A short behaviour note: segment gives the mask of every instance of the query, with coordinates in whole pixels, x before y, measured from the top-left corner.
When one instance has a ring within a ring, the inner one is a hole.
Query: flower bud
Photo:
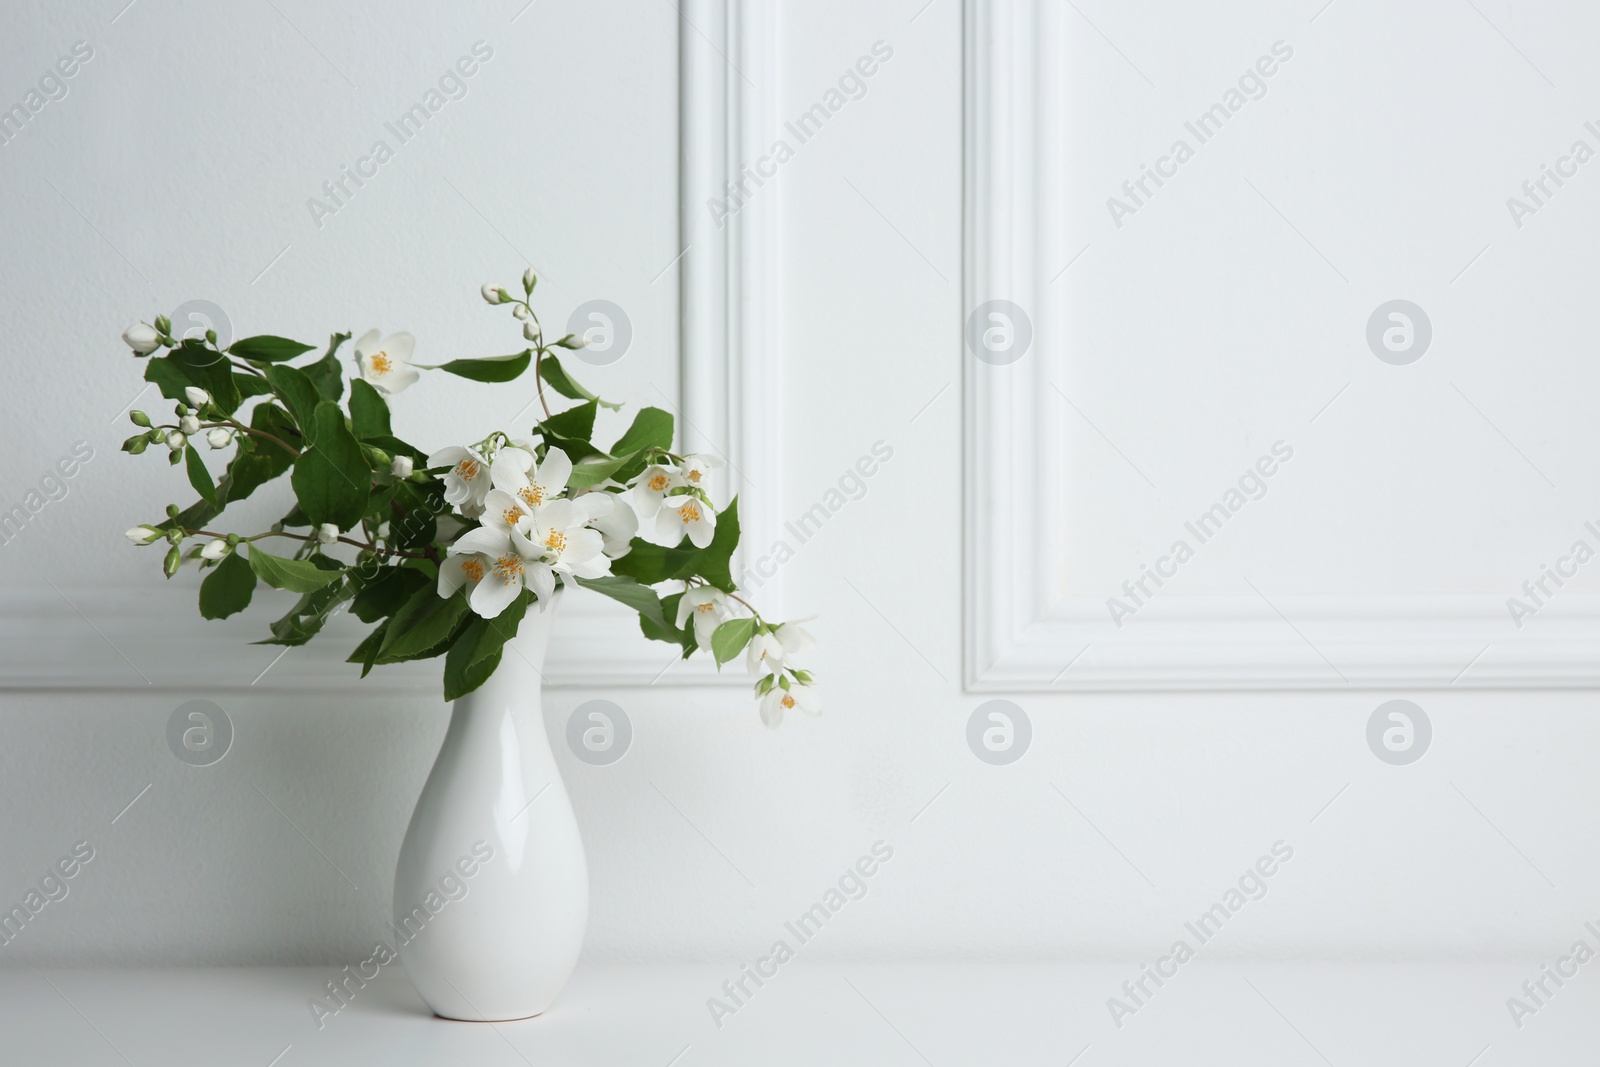
[[[176,453],[182,451],[186,444],[186,435],[178,430],[173,430],[168,432],[165,439],[168,447],[172,452]]]
[[[226,539],[218,538],[209,542],[201,549],[199,554],[202,559],[211,560],[219,560],[228,554],[230,546]]]
[[[323,544],[330,544],[336,542],[340,535],[340,530],[335,524],[329,523],[323,523],[318,528],[316,534],[318,541]]]
[[[539,337],[538,331],[532,321],[524,324],[523,331],[524,338],[531,342],[537,342]]]
[[[192,415],[186,415],[179,420],[178,427],[181,432],[186,435],[192,435],[198,433],[200,426],[198,418]]]
[[[147,449],[149,442],[148,437],[143,434],[137,434],[127,439],[122,443],[121,450],[130,454],[139,454]]]
[[[122,334],[122,338],[132,351],[139,355],[147,355],[160,346],[161,335],[154,327],[142,322],[138,322],[127,328]]]
[[[126,531],[124,536],[133,544],[142,546],[150,544],[162,536],[161,531],[147,524],[143,524],[131,528]]]
[[[148,415],[142,411],[134,410],[129,413],[130,420],[134,425],[144,427],[150,427],[151,423]]]
[[[391,474],[398,479],[409,478],[414,470],[414,460],[409,456],[401,455],[393,458],[390,467]]]
[[[221,449],[227,447],[232,439],[230,432],[226,428],[216,427],[209,430],[206,435],[207,442],[212,449]]]
[[[164,560],[163,568],[165,576],[170,579],[178,570],[182,561],[182,552],[180,546],[174,545],[169,550]]]
[[[211,398],[209,393],[205,390],[194,386],[185,387],[185,396],[189,404],[195,408],[199,408],[210,402]]]
[[[527,320],[530,313],[525,305],[519,304],[513,308],[513,316],[519,320]]]
[[[524,270],[522,277],[522,281],[525,293],[531,293],[537,282],[537,278],[535,273],[531,267]]]
[[[487,303],[496,305],[500,303],[504,302],[506,295],[504,289],[490,283],[486,283],[481,287],[480,292],[483,298]]]
[[[169,318],[164,315],[158,315],[155,320],[154,325],[157,331],[163,335],[171,335],[171,323]]]

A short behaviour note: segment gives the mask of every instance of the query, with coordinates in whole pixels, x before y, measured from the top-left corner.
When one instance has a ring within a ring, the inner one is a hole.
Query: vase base
[[[527,1014],[512,1014],[490,1018],[479,1015],[474,1017],[447,1015],[437,1011],[432,1012],[434,1017],[442,1020],[491,1024],[518,1021],[524,1021],[540,1017],[544,1014],[544,1009]]]

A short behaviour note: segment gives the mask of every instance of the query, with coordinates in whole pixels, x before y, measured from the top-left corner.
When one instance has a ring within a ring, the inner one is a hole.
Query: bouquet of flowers
[[[121,446],[134,455],[153,449],[184,468],[199,499],[185,510],[169,504],[165,521],[134,526],[125,535],[137,545],[165,544],[164,571],[169,580],[190,560],[200,567],[199,610],[205,619],[222,619],[248,607],[258,581],[300,597],[272,626],[268,644],[304,645],[340,608],[374,626],[349,657],[366,674],[377,665],[443,655],[446,700],[473,691],[493,673],[525,613],[547,610],[559,589],[573,584],[610,597],[636,611],[645,636],[680,646],[684,658],[705,648],[720,666],[744,653],[765,723],[776,727],[787,709],[821,710],[812,675],[793,660],[813,639],[795,622],[772,623],[738,595],[729,564],[739,536],[736,498],[719,511],[705,488],[708,472],[722,465],[714,456],[675,453],[672,414],[644,406],[619,438],[603,449],[592,440],[598,408],[622,409],[590,392],[570,375],[559,357],[586,343],[572,334],[547,342],[530,302],[538,279],[530,269],[523,275],[521,298],[494,284],[480,290],[489,305],[509,305],[529,346],[511,355],[419,364],[412,335],[371,330],[352,344],[354,369],[347,383],[338,354],[351,334],[334,334],[324,355],[295,365],[313,346],[271,335],[247,337],[220,350],[215,333],[175,340],[166,316],[130,327],[122,338],[146,364],[144,377],[176,404],[174,423],[156,423],[138,409],[129,414],[140,431]],[[532,367],[543,416],[524,437],[497,430],[474,443],[424,452],[393,434],[387,398],[415,384],[426,369],[486,383],[509,383]],[[245,534],[220,529],[224,509],[287,473],[296,505],[267,531]],[[231,452],[219,478],[212,475],[201,445]],[[552,413],[546,390],[574,404]],[[274,538],[293,544],[293,552],[269,552]]]

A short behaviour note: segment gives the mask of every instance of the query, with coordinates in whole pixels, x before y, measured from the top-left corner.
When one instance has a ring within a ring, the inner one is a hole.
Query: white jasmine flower
[[[502,302],[505,295],[503,288],[490,283],[486,283],[481,287],[480,292],[483,298],[487,303],[496,305]]]
[[[218,538],[208,542],[200,551],[200,557],[207,560],[219,560],[228,554],[230,547],[226,539]]]
[[[581,500],[560,499],[544,504],[523,520],[511,532],[511,542],[528,559],[543,559],[555,572],[585,578],[597,578],[610,573],[610,562],[603,552],[603,535],[586,525],[595,517],[595,505]]]
[[[184,434],[178,430],[172,430],[167,433],[165,442],[171,451],[175,452],[183,450],[186,444],[186,438]]]
[[[715,533],[715,513],[707,503],[693,496],[681,495],[667,498],[656,516],[657,542],[667,546],[676,546],[685,534],[697,548],[706,548],[710,543]]]
[[[393,458],[390,467],[391,474],[396,478],[403,480],[410,477],[414,471],[414,461],[410,456],[400,455]]]
[[[410,364],[415,345],[413,336],[406,332],[396,333],[380,340],[378,329],[371,329],[356,342],[354,348],[361,377],[385,394],[391,395],[400,392],[418,380],[421,373]]]
[[[799,625],[798,621],[782,623],[774,629],[774,634],[783,650],[785,657],[790,658],[815,646],[815,641],[811,634]]]
[[[433,453],[427,460],[428,468],[450,465],[450,469],[442,477],[445,488],[445,499],[464,515],[474,518],[482,514],[484,500],[491,487],[489,467],[478,453],[461,446],[449,446]]]
[[[449,549],[449,557],[467,556],[460,566],[461,580],[474,583],[467,601],[475,613],[486,619],[495,618],[520,595],[524,588],[532,589],[542,608],[555,590],[554,570],[536,554],[526,556],[507,533],[488,525],[465,532]],[[445,568],[441,568],[440,589],[442,594],[447,584]],[[456,582],[453,574],[448,581]],[[450,589],[461,587],[459,582]]]
[[[211,449],[220,449],[228,446],[232,440],[232,434],[228,429],[221,427],[216,427],[209,430],[206,435],[206,439]]]
[[[631,541],[638,531],[638,518],[633,508],[615,494],[598,491],[584,494],[577,499],[581,501],[593,501],[589,506],[597,509],[604,505],[604,512],[596,513],[590,524],[603,536],[603,551],[608,557],[615,559],[625,555],[631,550]]]
[[[676,625],[682,630],[689,617],[693,615],[696,643],[700,649],[710,649],[712,635],[720,623],[726,620],[731,611],[727,596],[712,586],[700,586],[686,591],[678,603]]]
[[[496,456],[491,471],[491,477],[495,487],[515,497],[530,511],[554,500],[565,490],[572,471],[572,462],[563,450],[553,447],[547,449],[543,462],[536,463],[532,449],[518,445],[502,448]]]
[[[441,598],[448,598],[464,585],[470,585],[473,591],[493,565],[493,559],[481,553],[462,552],[458,554],[449,554],[439,568],[437,591]]]
[[[703,487],[707,476],[710,471],[723,467],[724,463],[720,458],[706,454],[695,454],[684,457],[680,472],[686,484]]]
[[[178,428],[183,434],[191,436],[199,432],[200,426],[198,418],[193,415],[185,415],[179,419]]]
[[[124,536],[133,544],[142,546],[147,545],[163,537],[162,532],[149,525],[139,525],[126,530]]]
[[[150,325],[139,321],[127,328],[122,335],[124,342],[136,353],[140,355],[146,355],[152,352],[160,346],[160,334]]]
[[[760,712],[763,723],[773,729],[781,724],[785,712],[797,708],[808,715],[819,715],[822,709],[821,698],[815,687],[796,682],[787,690],[777,687],[763,697]]]
[[[641,520],[650,520],[656,517],[669,491],[686,483],[677,469],[660,465],[651,465],[643,471],[636,482],[631,494],[632,503]]]
[[[337,542],[341,534],[340,530],[334,523],[322,523],[316,531],[317,540],[323,544],[331,544]]]
[[[194,386],[185,387],[185,396],[189,404],[197,409],[210,402],[211,398],[209,393],[205,390]]]
[[[752,638],[747,648],[747,669],[750,676],[758,678],[765,674],[780,675],[783,666],[784,650],[778,640],[770,633],[757,632]]]

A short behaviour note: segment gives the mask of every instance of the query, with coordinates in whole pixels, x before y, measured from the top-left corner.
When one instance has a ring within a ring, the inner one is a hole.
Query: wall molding
[[[1502,598],[1493,596],[1281,596],[1271,591],[1205,598],[1164,591],[1118,628],[1101,597],[1064,597],[1059,547],[1049,532],[1062,530],[1063,442],[1051,410],[1064,363],[1059,296],[1049,285],[1073,251],[1065,247],[1060,194],[1066,188],[1061,115],[1065,58],[1061,6],[1034,0],[965,0],[964,314],[993,299],[1008,299],[1028,312],[1034,332],[1033,345],[1019,361],[999,367],[964,354],[965,491],[964,680],[969,690],[983,692],[1396,688],[1586,688],[1600,686],[1600,597],[1560,595],[1518,630]]]
[[[723,500],[738,493],[743,544],[757,553],[779,536],[778,426],[772,401],[778,393],[776,195],[770,189],[718,225],[705,202],[739,181],[748,146],[766,143],[776,116],[776,10],[770,0],[684,0],[679,23],[680,160],[679,177],[680,408],[676,413],[683,448],[716,453],[727,463],[712,491]],[[352,618],[334,618],[314,642],[297,648],[253,645],[294,599],[261,589],[251,610],[225,622],[201,622],[174,589],[138,586],[119,588],[12,588],[0,593],[0,689],[124,689],[144,686],[268,690],[345,689],[438,692],[441,660],[378,668],[363,682],[358,667],[342,662],[367,629]],[[671,647],[642,638],[635,617],[605,598],[586,593],[563,605],[546,660],[545,683],[552,688],[746,685],[743,670],[717,671],[706,655],[678,662]],[[776,579],[762,587],[764,606],[777,614],[782,582]],[[743,559],[735,556],[734,574],[743,573]]]
[[[743,545],[734,560],[734,575],[741,575],[751,558],[779,537],[779,460],[782,428],[777,416],[781,364],[778,331],[778,216],[775,189],[755,193],[744,167],[770,143],[777,125],[776,5],[769,0],[684,0],[680,9],[680,232],[682,237],[680,342],[683,447],[717,454],[728,463],[712,487],[721,500],[738,495]],[[762,586],[764,609],[775,616],[781,614],[782,580]],[[725,215],[712,209],[713,200],[731,205],[737,195],[737,207]]]

